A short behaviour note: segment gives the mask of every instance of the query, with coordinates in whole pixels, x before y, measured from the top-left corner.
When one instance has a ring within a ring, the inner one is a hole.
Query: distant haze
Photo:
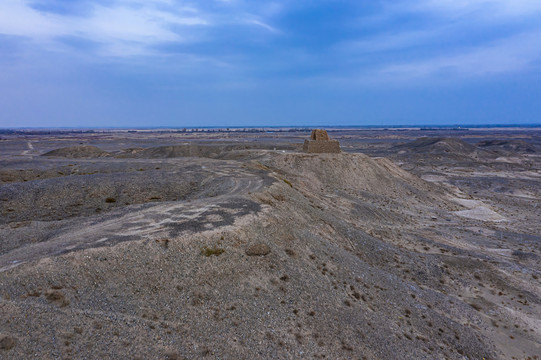
[[[515,124],[541,123],[541,0],[482,0],[276,1],[213,0],[205,1],[151,0],[2,0],[0,7],[0,127],[135,127],[372,125]]]

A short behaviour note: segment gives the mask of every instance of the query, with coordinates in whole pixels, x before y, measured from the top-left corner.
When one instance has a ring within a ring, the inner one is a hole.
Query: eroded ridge
[[[410,358],[487,359],[534,358],[539,352],[541,302],[538,223],[539,169],[535,152],[519,155],[510,152],[529,148],[520,142],[494,156],[439,135],[398,148],[396,142],[354,143],[351,134],[333,132],[348,151],[340,154],[302,153],[289,144],[274,151],[278,136],[272,138],[272,146],[246,148],[196,156],[185,156],[184,148],[153,146],[151,151],[133,150],[138,154],[154,154],[151,160],[142,156],[81,158],[33,157],[46,150],[39,141],[32,140],[32,151],[13,158],[1,170],[10,180],[2,183],[1,200],[7,215],[0,226],[2,245],[0,286],[0,357],[10,359],[31,358],[37,353],[50,357],[113,358],[314,358]],[[300,143],[307,133],[291,134],[287,141]],[[503,142],[480,143],[492,152]],[[373,156],[348,153],[362,147]],[[67,183],[72,197],[61,195]],[[29,151],[26,138],[18,150]],[[109,154],[117,151],[101,145]]]

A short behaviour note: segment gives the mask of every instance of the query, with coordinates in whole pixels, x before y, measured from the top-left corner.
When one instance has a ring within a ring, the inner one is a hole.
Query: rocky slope
[[[373,158],[360,154],[315,155],[261,151],[255,160],[225,163],[221,160],[207,160],[197,171],[213,172],[205,176],[215,188],[185,200],[172,200],[135,208],[126,205],[101,214],[75,216],[68,222],[51,219],[26,219],[27,223],[9,222],[1,227],[2,237],[22,236],[28,227],[44,221],[52,229],[40,243],[24,243],[0,255],[0,307],[5,315],[0,318],[1,354],[6,359],[30,358],[37,354],[48,358],[233,359],[301,358],[353,359],[413,358],[418,359],[503,359],[519,355],[532,357],[539,352],[540,291],[533,281],[539,277],[538,255],[510,258],[486,249],[494,247],[458,230],[465,225],[489,229],[482,220],[465,219],[456,213],[465,210],[470,196],[424,181],[383,158]],[[34,255],[22,261],[14,255],[28,252]],[[112,241],[113,236],[128,236],[122,241]]]

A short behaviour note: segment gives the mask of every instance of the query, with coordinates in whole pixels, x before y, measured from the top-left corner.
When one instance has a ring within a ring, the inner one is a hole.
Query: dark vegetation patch
[[[45,295],[46,300],[51,303],[54,303],[59,306],[62,307],[68,306],[70,302],[60,290],[56,290],[50,289],[52,290],[47,291]]]
[[[201,253],[202,255],[207,257],[214,256],[218,256],[224,253],[225,251],[225,249],[216,247],[217,246],[210,247],[206,247],[206,246],[201,249]]]

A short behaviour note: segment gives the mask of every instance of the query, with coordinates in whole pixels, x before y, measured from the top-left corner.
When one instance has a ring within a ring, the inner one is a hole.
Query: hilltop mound
[[[89,145],[85,145],[81,146],[74,146],[61,148],[50,151],[41,155],[42,156],[50,156],[70,158],[92,158],[107,157],[111,156],[111,154],[97,147]]]
[[[433,152],[437,153],[442,152],[460,154],[467,155],[465,154],[470,154],[476,150],[476,147],[459,139],[453,138],[437,138],[423,137],[408,143],[398,145],[393,148],[400,149],[412,152],[424,153],[429,152]]]
[[[395,199],[409,197],[413,192],[417,195],[414,199],[425,199],[436,194],[443,198],[444,194],[443,189],[435,186],[402,169],[386,158],[374,158],[361,154],[345,154],[277,154],[264,164],[272,168],[277,168],[291,176],[296,178],[305,186],[314,192],[329,191],[338,189],[347,191],[362,192],[369,196],[379,196]]]
[[[143,149],[134,153],[135,157],[142,158],[164,158],[187,157],[215,157],[223,151],[220,146],[206,146],[191,144],[189,145],[161,146]]]
[[[280,150],[294,150],[299,145],[287,145],[273,146],[269,144],[252,145],[248,144],[222,144],[208,145],[186,144],[184,145],[161,146],[142,149],[128,149],[123,152],[116,155],[116,157],[125,158],[167,158],[190,157],[212,158],[221,159],[235,159],[241,152],[243,156],[247,156],[246,150],[279,149]]]
[[[535,146],[523,140],[485,140],[487,141],[482,141],[476,144],[476,146],[487,149],[497,152],[507,152],[523,154],[535,154],[539,152],[539,149]]]
[[[473,145],[467,143],[462,140],[454,138],[435,138],[423,137],[408,143],[397,145],[393,147],[394,150],[417,154],[445,155],[449,155],[463,157],[469,157],[478,159],[481,158],[495,158],[497,155],[492,152],[480,149]]]

